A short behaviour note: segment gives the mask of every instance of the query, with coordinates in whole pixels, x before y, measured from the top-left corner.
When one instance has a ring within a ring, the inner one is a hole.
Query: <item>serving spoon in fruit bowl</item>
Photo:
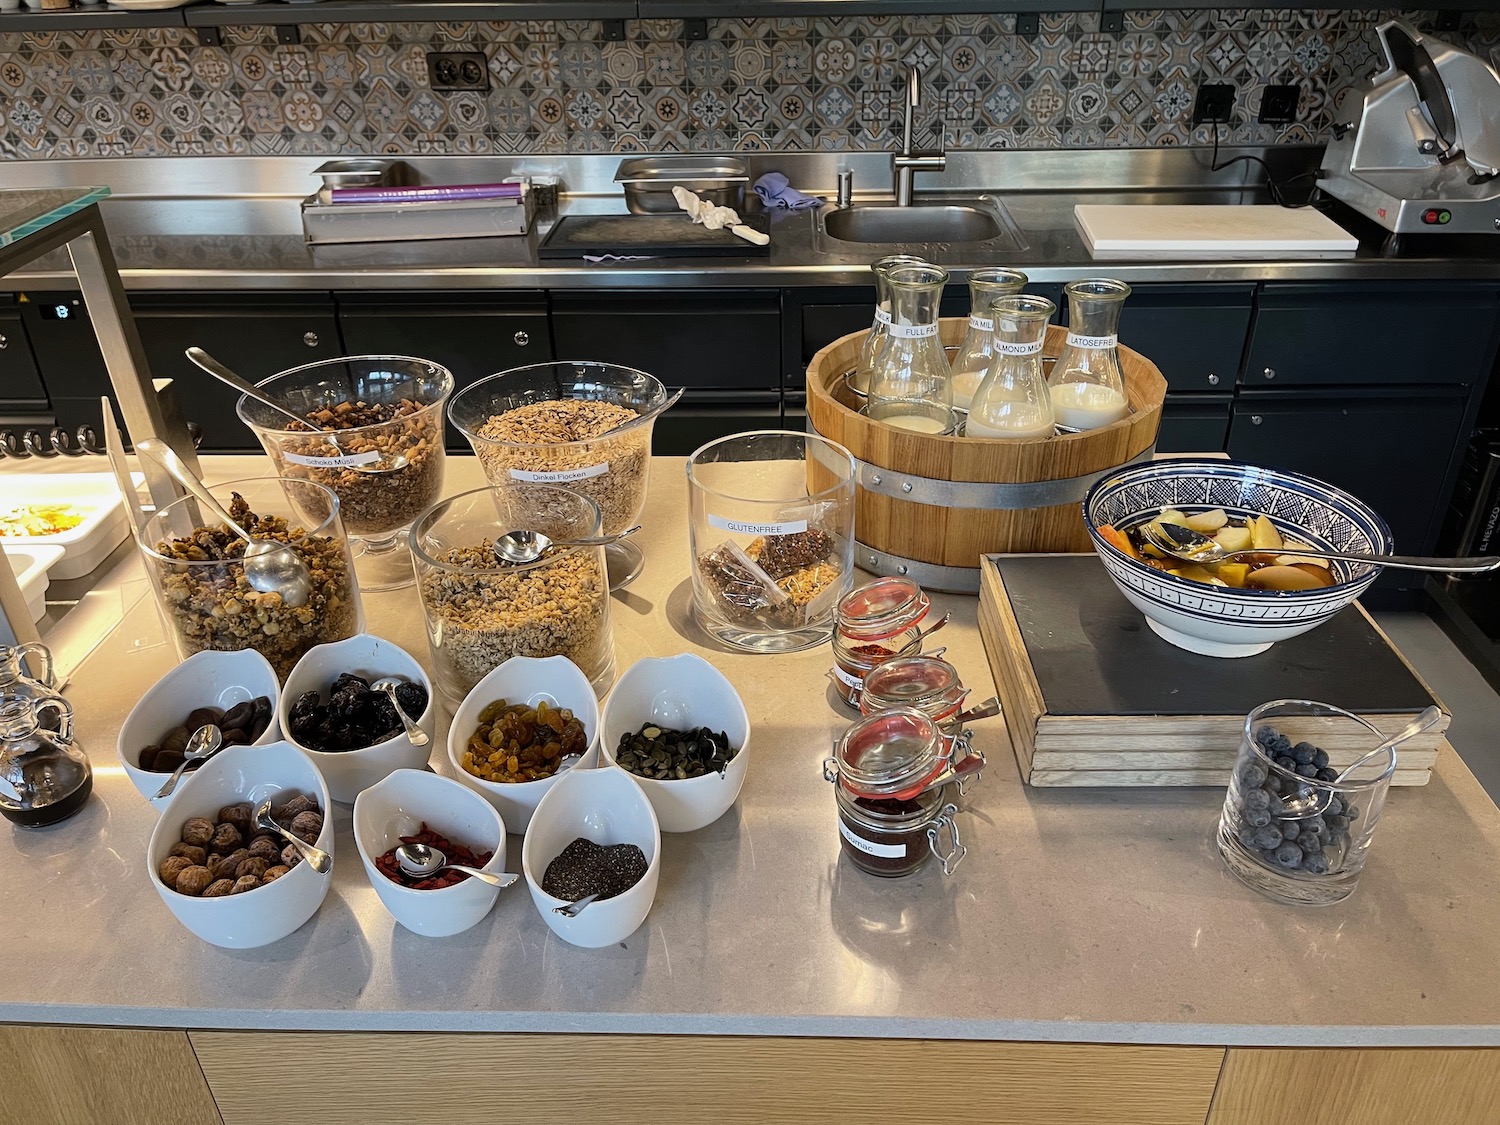
[[[1193,563],[1216,563],[1244,555],[1257,554],[1286,555],[1427,572],[1476,574],[1500,569],[1500,557],[1484,556],[1451,558],[1376,554],[1360,552],[1344,552],[1302,547],[1250,548],[1227,550],[1211,536],[1176,523],[1165,523],[1153,520],[1141,526],[1142,535],[1152,545],[1167,555]]]
[[[397,864],[403,874],[416,879],[424,879],[437,874],[443,870],[452,870],[461,872],[479,880],[501,888],[507,887],[519,880],[519,875],[512,873],[491,873],[470,866],[448,863],[445,853],[429,845],[418,843],[403,843],[396,848]]]

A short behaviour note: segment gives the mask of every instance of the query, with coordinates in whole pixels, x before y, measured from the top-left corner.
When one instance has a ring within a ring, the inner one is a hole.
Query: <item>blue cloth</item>
[[[754,184],[754,190],[762,202],[763,206],[769,210],[779,209],[800,210],[820,207],[825,203],[822,199],[805,194],[791,187],[786,176],[778,172],[770,172],[761,176]]]

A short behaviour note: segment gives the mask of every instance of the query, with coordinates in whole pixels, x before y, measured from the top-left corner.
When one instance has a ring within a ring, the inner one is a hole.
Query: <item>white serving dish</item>
[[[24,546],[5,544],[4,551],[9,561],[26,604],[33,623],[40,621],[46,614],[46,594],[50,580],[49,572],[63,556],[66,551],[61,546],[40,544]]]
[[[328,689],[340,673],[349,672],[371,681],[391,675],[420,683],[428,692],[428,704],[417,723],[431,738],[435,723],[433,685],[421,665],[397,644],[365,632],[346,639],[309,648],[286,677],[277,711],[280,727],[287,741],[308,755],[326,779],[333,801],[351,803],[359,792],[398,769],[425,767],[430,757],[433,744],[415,748],[404,732],[373,746],[345,752],[321,752],[302,745],[293,737],[289,720],[290,709],[303,692],[317,689],[326,700]]]
[[[633,777],[620,768],[566,771],[541,799],[523,841],[522,867],[535,907],[550,929],[565,941],[581,947],[596,948],[621,942],[638,928],[652,907],[660,875],[660,828],[651,804]],[[541,890],[541,881],[549,863],[574,839],[583,836],[602,846],[631,842],[641,848],[649,864],[644,877],[620,896],[593,902],[575,917],[559,916],[553,908],[567,904]]]
[[[400,837],[416,835],[424,822],[429,829],[476,852],[492,850],[495,854],[480,870],[502,874],[506,867],[506,826],[499,813],[482,796],[451,779],[427,771],[403,769],[395,771],[360,793],[354,801],[353,834],[369,880],[384,906],[399,923],[415,933],[433,937],[449,936],[471,928],[489,913],[501,889],[471,877],[447,888],[422,891],[396,884],[377,868],[376,859],[400,843]]]
[[[235,746],[221,752],[182,781],[158,821],[148,844],[147,859],[150,880],[167,907],[185,927],[208,943],[227,948],[253,948],[269,944],[294,932],[316,912],[327,893],[333,875],[317,873],[305,860],[271,884],[237,895],[207,899],[181,894],[162,883],[157,870],[180,838],[183,824],[193,816],[214,817],[223,806],[248,800],[253,804],[269,797],[278,802],[299,794],[315,797],[324,813],[324,824],[315,845],[332,856],[334,848],[333,816],[329,812],[329,793],[320,774],[306,755],[284,741],[261,747]]]
[[[8,474],[4,479],[8,496],[15,497],[15,503],[0,502],[0,508],[29,504],[68,503],[86,514],[81,525],[67,531],[45,536],[3,536],[4,546],[60,546],[64,552],[62,559],[54,565],[48,576],[53,580],[67,580],[81,577],[91,572],[127,537],[129,528],[122,498],[113,474],[109,473]],[[132,478],[137,484],[144,480],[142,474],[133,474]]]
[[[556,655],[544,658],[513,657],[484,676],[465,697],[450,723],[447,746],[449,758],[460,781],[482,795],[501,815],[510,832],[525,832],[541,799],[556,782],[557,776],[532,782],[506,783],[490,782],[468,773],[461,764],[465,745],[477,727],[481,710],[499,698],[533,707],[544,701],[551,707],[570,709],[583,724],[589,745],[575,769],[593,769],[599,757],[599,703],[584,672],[567,657]]]
[[[615,765],[614,752],[624,734],[634,734],[646,722],[680,730],[706,727],[726,733],[731,745],[740,747],[722,776],[714,772],[701,777],[664,781],[632,776],[650,800],[663,832],[688,832],[703,828],[723,815],[736,801],[748,771],[750,727],[744,703],[728,679],[712,665],[695,654],[685,653],[670,657],[640,659],[623,673],[605,701],[600,734],[601,751],[606,764]]]
[[[117,735],[116,753],[126,773],[139,792],[160,812],[172,799],[154,797],[170,774],[140,769],[137,764],[140,749],[153,743],[196,708],[210,705],[226,709],[265,694],[272,703],[272,719],[265,733],[251,745],[264,747],[281,739],[278,705],[281,689],[270,663],[258,652],[247,649],[236,651],[200,651],[171,670],[149,689],[127,716]]]

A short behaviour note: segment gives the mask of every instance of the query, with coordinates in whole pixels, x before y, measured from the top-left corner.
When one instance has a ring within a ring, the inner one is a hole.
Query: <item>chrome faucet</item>
[[[914,110],[920,105],[921,95],[920,72],[914,67],[908,67],[907,74],[904,113],[903,144],[901,152],[892,155],[892,165],[896,206],[912,206],[914,174],[919,171],[943,171],[947,165],[945,152],[914,152],[912,148]]]

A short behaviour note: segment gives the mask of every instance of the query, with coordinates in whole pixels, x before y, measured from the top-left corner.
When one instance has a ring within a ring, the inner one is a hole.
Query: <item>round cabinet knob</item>
[[[1271,380],[1276,377],[1276,370],[1268,365],[1263,371],[1264,378]]]
[[[1207,377],[1207,382],[1212,386],[1217,386],[1220,382],[1220,378],[1217,374],[1211,373]]]
[[[530,334],[523,330],[519,330],[514,333],[513,339],[516,345],[522,347],[527,346],[530,342]]]
[[[0,333],[0,350],[5,350],[8,346],[8,338],[4,335]]]
[[[1253,425],[1260,426],[1263,422],[1263,417],[1259,415],[1250,415],[1250,420]]]
[[[304,333],[302,339],[305,345],[311,348],[317,347],[319,343],[319,337],[317,333],[310,331]]]

